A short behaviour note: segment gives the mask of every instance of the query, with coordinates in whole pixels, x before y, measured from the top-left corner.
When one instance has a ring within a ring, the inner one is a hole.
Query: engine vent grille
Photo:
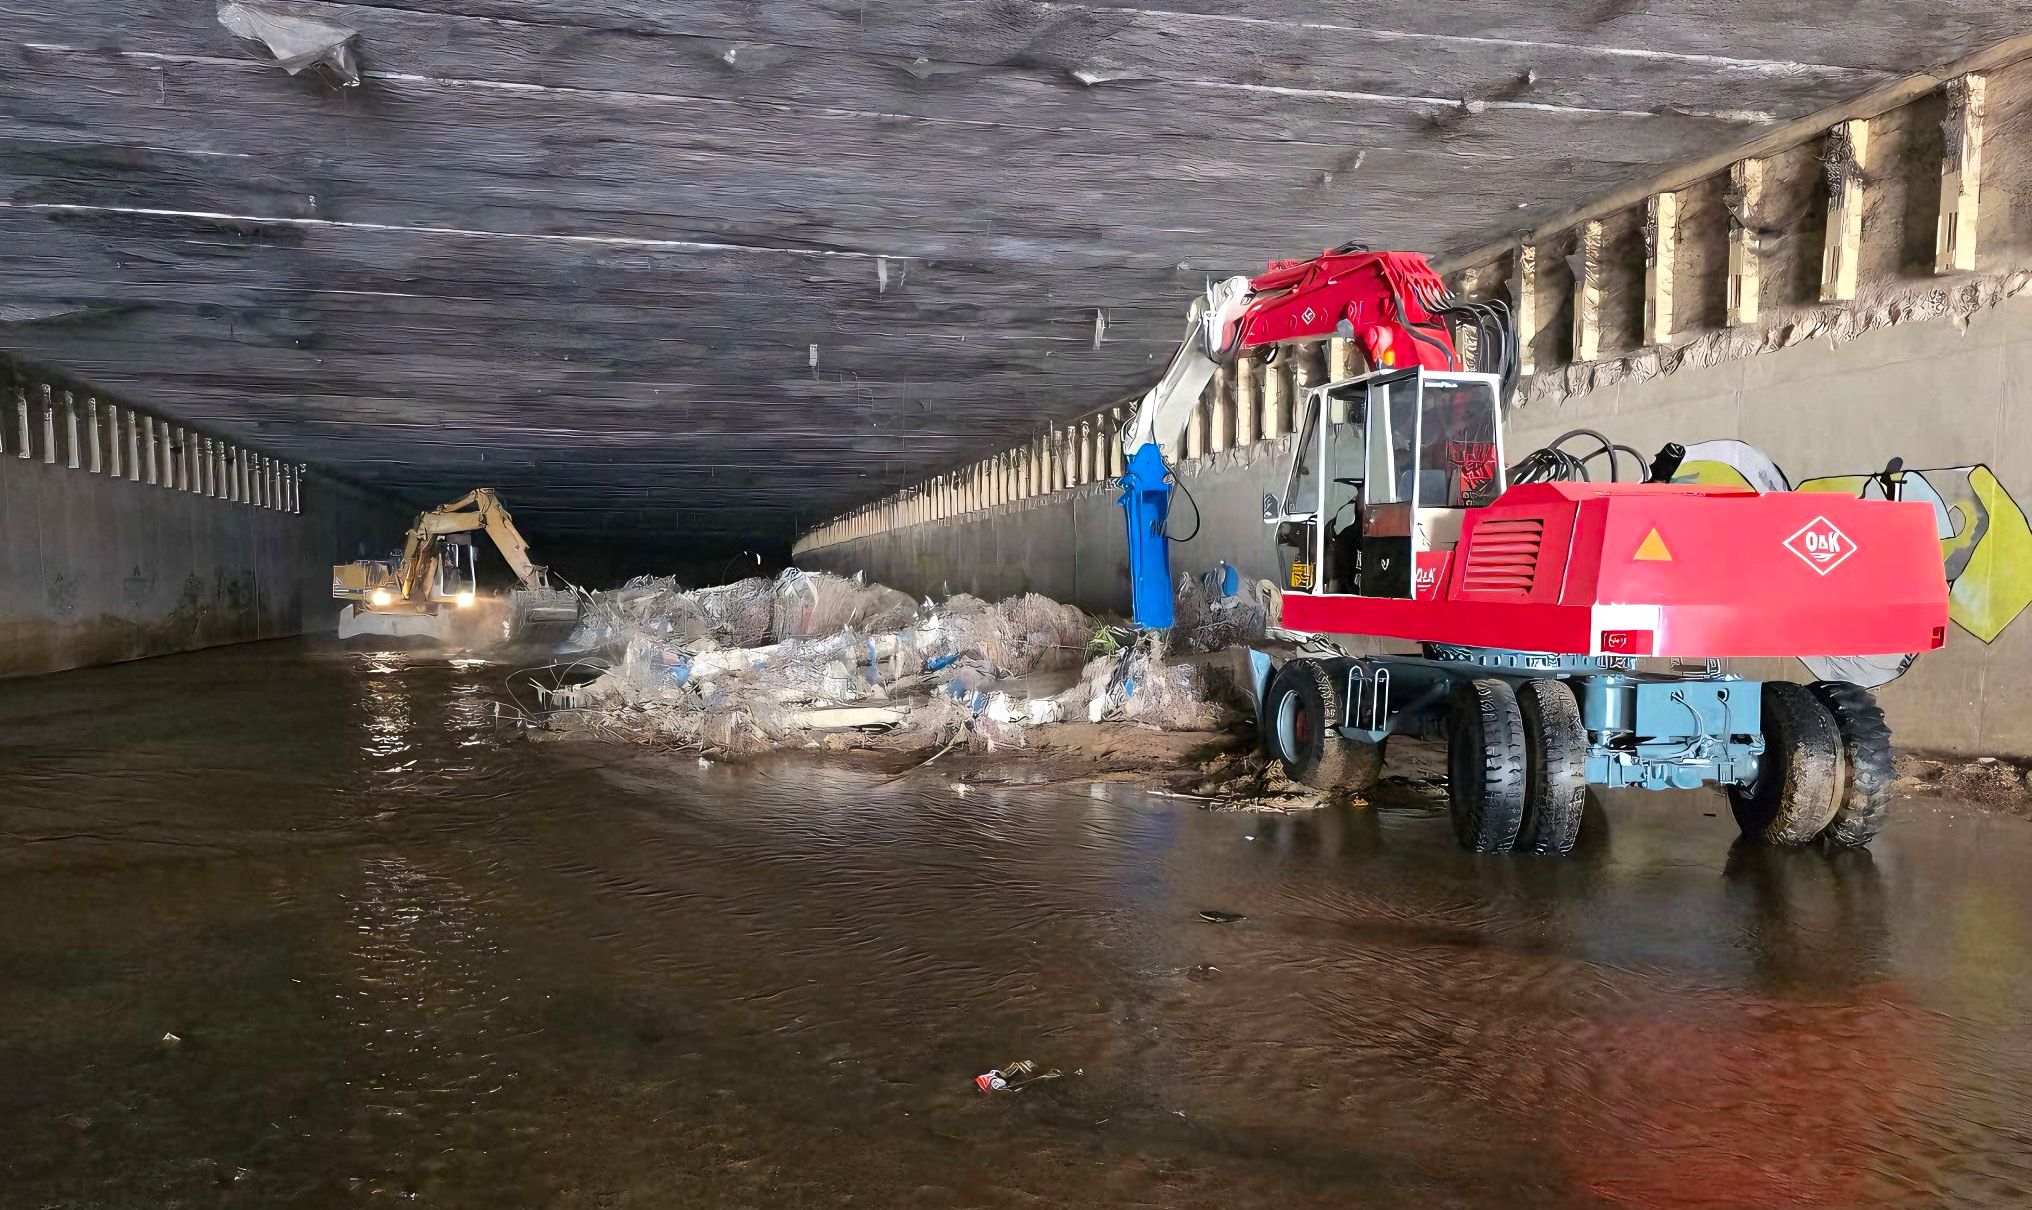
[[[1544,527],[1543,518],[1498,518],[1482,522],[1473,531],[1463,575],[1463,590],[1469,593],[1523,597],[1530,595],[1535,586]]]

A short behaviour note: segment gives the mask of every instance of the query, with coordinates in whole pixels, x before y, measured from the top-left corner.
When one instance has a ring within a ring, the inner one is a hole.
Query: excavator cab
[[[1491,503],[1507,486],[1502,453],[1499,379],[1493,375],[1413,369],[1378,372],[1309,389],[1305,396],[1283,497],[1265,496],[1264,521],[1275,524],[1286,592],[1408,599],[1434,597],[1443,583],[1467,510]]]
[[[439,538],[436,554],[436,565],[426,594],[432,602],[469,605],[474,601],[477,591],[476,553],[469,534],[452,534]]]

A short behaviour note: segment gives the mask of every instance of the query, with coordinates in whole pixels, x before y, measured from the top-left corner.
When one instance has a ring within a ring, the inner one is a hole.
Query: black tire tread
[[[1515,844],[1523,818],[1525,791],[1525,741],[1516,695],[1508,683],[1496,678],[1481,678],[1457,684],[1450,704],[1448,730],[1449,812],[1458,841],[1473,852],[1506,852]]]
[[[1852,848],[1870,845],[1888,821],[1895,775],[1890,728],[1876,699],[1869,690],[1849,682],[1819,680],[1807,687],[1833,716],[1843,746],[1845,775],[1835,816],[1820,835],[1824,842],[1836,848]]]
[[[1293,781],[1319,789],[1358,792],[1371,788],[1380,778],[1383,759],[1383,745],[1346,740],[1328,729],[1327,721],[1342,718],[1342,698],[1333,673],[1320,661],[1299,658],[1288,663],[1272,678],[1269,709],[1265,712],[1264,727],[1267,747]],[[1286,691],[1309,693],[1308,713],[1317,728],[1310,751],[1299,755],[1283,752],[1277,733],[1277,721]]]
[[[1765,741],[1764,767],[1754,785],[1728,787],[1732,811],[1744,835],[1767,843],[1790,846],[1807,844],[1820,834],[1836,814],[1842,773],[1842,743],[1833,713],[1805,685],[1773,680],[1764,684],[1762,706]]]
[[[1518,852],[1558,855],[1570,853],[1578,838],[1585,809],[1588,740],[1576,697],[1568,685],[1554,678],[1533,678],[1516,689],[1526,749],[1524,818],[1515,845]]]

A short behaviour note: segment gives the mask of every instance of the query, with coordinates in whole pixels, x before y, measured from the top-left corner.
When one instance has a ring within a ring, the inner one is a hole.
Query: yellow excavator
[[[333,567],[333,597],[348,603],[341,612],[338,632],[342,640],[366,635],[428,639],[460,647],[556,642],[568,637],[578,618],[578,596],[571,590],[551,587],[547,568],[532,562],[527,545],[494,490],[481,487],[450,503],[420,514],[408,532],[400,559],[358,561]],[[518,584],[504,602],[479,596],[472,533],[484,530],[514,573]]]

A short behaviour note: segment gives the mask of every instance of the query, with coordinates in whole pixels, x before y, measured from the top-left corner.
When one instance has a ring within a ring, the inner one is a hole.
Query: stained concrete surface
[[[2032,380],[2032,299],[2019,298],[1973,313],[1963,328],[1951,319],[1919,320],[1871,330],[1838,347],[1826,339],[1521,407],[1509,416],[1505,446],[1512,461],[1570,429],[1590,426],[1648,453],[1673,440],[1693,448],[1688,473],[1713,481],[1855,493],[1894,456],[1915,472],[1910,492],[1935,502],[1954,621],[1946,648],[1923,656],[1879,691],[1901,743],[1924,750],[2032,755],[2032,721],[2023,708],[2023,686],[2032,680],[2032,635],[2021,615],[2032,602],[2032,526],[2014,493],[2026,491],[2032,456],[2025,383]],[[1040,591],[1093,610],[1126,611],[1128,587],[1124,524],[1113,488],[1092,486],[810,551],[800,561],[825,570],[855,572],[914,593],[963,590],[992,599],[1023,591]],[[1180,464],[1184,493],[1174,496],[1174,533],[1199,533],[1171,547],[1175,572],[1196,574],[1224,560],[1254,579],[1277,579],[1273,533],[1260,521],[1262,496],[1282,492],[1293,438],[1286,437]],[[1809,679],[1804,665],[1776,660],[1740,662],[1745,674]]]
[[[275,511],[15,456],[11,448],[0,460],[0,677],[48,672],[232,643],[331,630],[338,610],[330,595],[330,565],[397,546],[407,522],[404,511],[317,475],[305,477],[302,514]]]
[[[218,25],[214,0],[3,0],[0,14],[0,243],[11,250],[0,348],[30,351],[174,417],[357,475],[367,487],[445,499],[480,481],[503,489],[541,542],[624,531],[731,549],[784,544],[796,529],[1143,385],[1168,356],[1181,304],[1207,278],[1354,239],[1441,252],[1502,237],[1613,187],[2022,31],[2028,6],[1974,0],[1570,5],[1562,0],[1474,0],[1442,10],[1289,0],[1254,6],[970,0],[964,3],[436,0],[398,6],[271,0],[276,7],[357,30],[366,77],[356,91],[289,77]]]
[[[1873,851],[1836,856],[1739,848],[1714,795],[1610,796],[1569,860],[1462,854],[1430,788],[1397,786],[1375,804],[1292,814],[1217,813],[1121,787],[980,785],[962,796],[937,766],[897,782],[848,766],[709,767],[516,740],[496,725],[503,668],[268,644],[0,685],[0,919],[0,1188],[8,1205],[774,1206],[855,1202],[887,1206],[1463,1207],[2021,1205],[2032,1064],[2021,1007],[2032,994],[2032,936],[2020,894],[2032,824],[1947,802],[1905,802]],[[1024,1057],[1065,1075],[1017,1095],[982,1096],[972,1077]]]

